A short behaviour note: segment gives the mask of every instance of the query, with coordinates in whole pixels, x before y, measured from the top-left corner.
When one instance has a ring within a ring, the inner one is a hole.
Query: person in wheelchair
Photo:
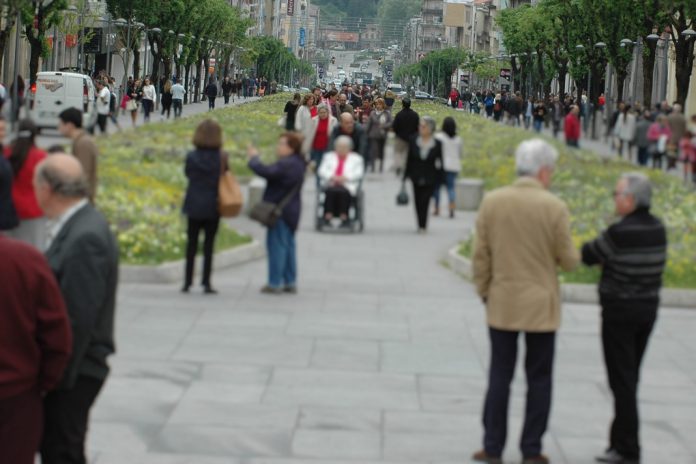
[[[350,228],[350,223],[348,215],[352,199],[357,195],[360,183],[364,174],[364,162],[363,157],[353,151],[353,140],[348,136],[340,136],[336,139],[334,150],[325,154],[318,171],[320,185],[324,192],[324,221],[326,225],[330,225],[332,220],[336,217],[340,219],[342,228]]]

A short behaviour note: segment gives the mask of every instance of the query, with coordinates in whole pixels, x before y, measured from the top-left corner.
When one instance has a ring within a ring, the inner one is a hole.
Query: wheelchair
[[[363,187],[363,179],[359,183],[356,196],[351,196],[351,200],[348,212],[348,222],[349,226],[347,229],[350,233],[363,232],[365,225],[364,215],[365,211],[364,204],[365,204]],[[326,225],[324,219],[325,211],[324,213],[325,193],[323,188],[317,187],[316,200],[315,230],[321,232],[325,230],[337,230],[335,231],[346,230],[340,228]]]

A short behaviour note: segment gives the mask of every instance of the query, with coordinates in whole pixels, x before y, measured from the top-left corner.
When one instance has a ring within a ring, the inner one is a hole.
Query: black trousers
[[[107,132],[107,127],[108,115],[98,114],[97,117],[97,124],[103,134]]]
[[[43,404],[38,388],[36,388],[12,397],[0,399],[0,462],[16,464],[34,464],[36,453],[39,447],[43,430]]]
[[[183,100],[179,99],[174,99],[172,103],[173,103],[174,114],[175,118],[181,117],[182,111]]]
[[[418,186],[415,182],[413,186],[414,192],[414,203],[416,211],[418,226],[421,229],[426,229],[427,227],[429,205],[434,193],[434,185],[430,185]]]
[[[229,104],[230,96],[230,94],[224,94],[224,102],[226,105]]]
[[[211,279],[215,238],[219,227],[220,218],[212,219],[196,219],[188,218],[187,243],[185,273],[185,280],[184,284],[187,288],[192,285],[194,272],[195,260],[199,245],[199,234],[202,229],[204,232],[204,247],[203,245],[204,259],[202,285],[209,286]]]
[[[639,416],[637,400],[637,394],[641,363],[656,319],[656,310],[647,315],[633,320],[609,320],[604,318],[602,324],[602,338],[604,355],[609,382],[614,398],[614,418],[610,430],[610,448],[614,449],[627,459],[640,459],[639,430]]]
[[[339,186],[335,186],[329,187],[325,190],[325,195],[324,210],[325,214],[330,213],[335,217],[339,217],[348,214],[352,197],[349,191],[345,187]]]
[[[57,390],[47,394],[44,400],[44,434],[41,449],[41,464],[86,464],[87,462],[84,451],[85,440],[88,427],[89,412],[105,381],[90,377],[80,376],[75,385],[71,390]]]
[[[551,406],[552,375],[555,341],[555,332],[535,333],[526,332],[525,336],[526,346],[525,369],[528,386],[524,424],[520,444],[524,458],[538,456],[542,449],[542,438],[546,430]],[[498,457],[502,455],[507,437],[507,422],[510,385],[514,375],[517,356],[517,342],[519,332],[498,330],[490,327],[489,332],[491,347],[491,358],[489,372],[489,384],[484,406],[483,421],[485,431],[484,440],[484,449],[489,455]]]

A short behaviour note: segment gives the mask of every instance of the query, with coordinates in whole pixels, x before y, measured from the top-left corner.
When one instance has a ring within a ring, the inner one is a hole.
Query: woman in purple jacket
[[[302,140],[296,133],[285,133],[279,137],[276,150],[278,159],[274,164],[264,165],[260,159],[258,150],[252,146],[248,148],[249,166],[257,175],[267,180],[267,186],[263,197],[264,201],[277,204],[292,193],[292,197],[283,210],[281,217],[274,226],[268,229],[266,242],[268,258],[268,284],[261,289],[262,293],[273,294],[290,293],[294,295],[297,291],[297,278],[295,234],[299,224],[301,209],[301,191],[306,169],[306,162],[301,154]]]

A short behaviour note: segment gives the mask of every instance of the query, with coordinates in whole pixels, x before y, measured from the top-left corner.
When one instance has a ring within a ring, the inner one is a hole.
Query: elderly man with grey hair
[[[49,220],[50,229],[46,257],[55,276],[66,305],[73,332],[72,355],[57,389],[47,394],[44,400],[45,423],[41,448],[42,463],[70,462],[85,462],[84,445],[88,424],[89,411],[103,385],[109,371],[107,357],[114,352],[114,315],[118,270],[118,250],[116,241],[106,220],[87,200],[89,189],[80,161],[70,155],[57,154],[49,157],[36,167],[34,181],[34,186],[38,203]]]
[[[614,396],[614,419],[610,429],[609,446],[605,454],[596,458],[599,462],[628,464],[640,462],[639,425],[637,393],[641,362],[656,319],[663,273],[667,256],[667,234],[661,221],[650,213],[652,189],[649,179],[643,173],[627,173],[618,180],[613,194],[616,213],[621,219],[606,230],[596,239],[582,246],[582,260],[587,265],[600,265],[603,269],[598,291],[602,308],[602,341],[609,383]]]
[[[528,385],[526,410],[520,444],[524,464],[542,464],[550,462],[542,453],[542,438],[546,430],[551,404],[552,375],[556,332],[560,325],[560,291],[557,273],[559,267],[566,271],[572,270],[579,262],[579,254],[572,241],[568,208],[564,202],[548,191],[558,155],[556,149],[543,139],[531,139],[520,144],[515,154],[518,179],[511,185],[488,193],[482,202],[477,219],[473,261],[474,279],[479,295],[486,306],[491,348],[488,389],[485,400],[483,416],[484,432],[483,449],[473,455],[474,461],[501,464],[506,439],[509,395],[517,358],[517,343],[520,333],[524,333],[526,343],[525,368]]]

